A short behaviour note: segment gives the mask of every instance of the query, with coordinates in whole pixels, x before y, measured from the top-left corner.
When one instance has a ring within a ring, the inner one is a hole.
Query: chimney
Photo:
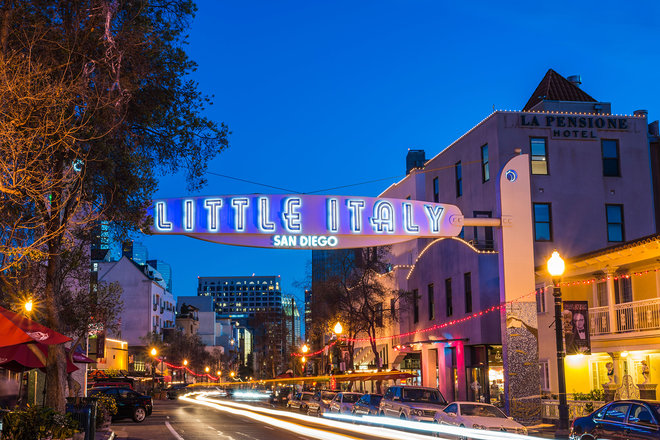
[[[578,89],[581,84],[581,76],[579,75],[572,75],[567,77],[567,80],[577,87],[578,87]]]
[[[425,150],[413,150],[409,149],[406,158],[406,175],[408,175],[412,169],[419,168],[423,168],[426,161],[425,156]]]

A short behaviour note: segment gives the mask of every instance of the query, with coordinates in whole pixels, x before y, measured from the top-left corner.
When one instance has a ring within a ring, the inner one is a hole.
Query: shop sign
[[[151,232],[155,234],[177,234],[220,243],[246,246],[276,248],[332,249],[388,245],[418,238],[456,237],[460,232],[462,215],[458,207],[453,205],[414,200],[344,196],[294,195],[258,195],[233,195],[163,199],[155,200],[149,212],[153,220]]]
[[[563,311],[562,318],[566,355],[582,354],[587,355],[591,354],[589,326],[590,323],[589,318],[588,301],[563,301]]]

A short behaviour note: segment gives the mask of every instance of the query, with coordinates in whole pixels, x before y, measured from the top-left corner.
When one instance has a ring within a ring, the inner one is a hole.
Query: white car
[[[329,413],[334,413],[351,414],[353,406],[362,396],[362,393],[352,392],[339,392],[333,399],[330,403],[329,408]]]
[[[495,431],[509,432],[519,434],[527,435],[527,429],[522,425],[516,422],[511,418],[507,417],[499,408],[489,404],[473,402],[452,402],[443,410],[436,413],[435,419],[436,423],[476,429]]]

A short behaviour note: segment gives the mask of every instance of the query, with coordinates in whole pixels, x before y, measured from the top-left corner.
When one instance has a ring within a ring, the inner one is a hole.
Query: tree
[[[191,0],[20,0],[4,0],[0,5],[0,276],[9,277],[36,264],[45,266],[44,301],[46,325],[58,330],[62,328],[60,311],[63,297],[60,282],[65,256],[81,240],[89,240],[91,228],[101,220],[110,222],[116,235],[122,237],[139,230],[147,230],[146,210],[156,187],[158,174],[185,171],[190,190],[203,186],[207,162],[227,146],[228,127],[209,121],[203,114],[210,101],[197,90],[197,84],[186,78],[196,67],[183,50],[186,28],[196,9]],[[47,399],[50,405],[63,410],[65,360],[62,346],[50,346],[47,369]]]
[[[374,357],[375,366],[381,369],[380,354],[377,348],[377,338],[384,327],[398,320],[396,311],[401,301],[409,298],[409,292],[389,287],[388,280],[391,276],[389,260],[390,247],[379,247],[355,249],[351,252],[338,253],[331,270],[326,274],[324,283],[317,283],[318,288],[313,292],[316,300],[321,301],[326,307],[331,306],[335,313],[324,325],[328,329],[338,320],[342,324],[349,357],[348,369],[354,369],[353,363],[355,339],[361,336],[368,338]]]

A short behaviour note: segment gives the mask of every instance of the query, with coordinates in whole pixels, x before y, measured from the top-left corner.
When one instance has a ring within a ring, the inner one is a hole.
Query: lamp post
[[[32,311],[33,307],[33,301],[31,298],[24,303],[24,309],[28,314]]]
[[[566,385],[564,359],[565,357],[563,335],[562,308],[562,295],[560,287],[560,281],[565,269],[565,264],[556,249],[547,263],[547,268],[553,280],[553,291],[555,314],[555,327],[557,358],[558,392],[559,402],[558,406],[559,418],[558,428],[555,434],[556,438],[565,438],[568,431],[568,409],[566,393]]]
[[[186,373],[188,362],[188,360],[186,359],[184,359],[183,364],[184,368],[183,369],[183,375],[184,385],[187,385]]]
[[[154,393],[155,389],[155,372],[156,366],[155,362],[157,362],[156,359],[157,353],[158,355],[158,350],[154,347],[150,350],[150,354],[153,358],[152,363],[152,394]]]

